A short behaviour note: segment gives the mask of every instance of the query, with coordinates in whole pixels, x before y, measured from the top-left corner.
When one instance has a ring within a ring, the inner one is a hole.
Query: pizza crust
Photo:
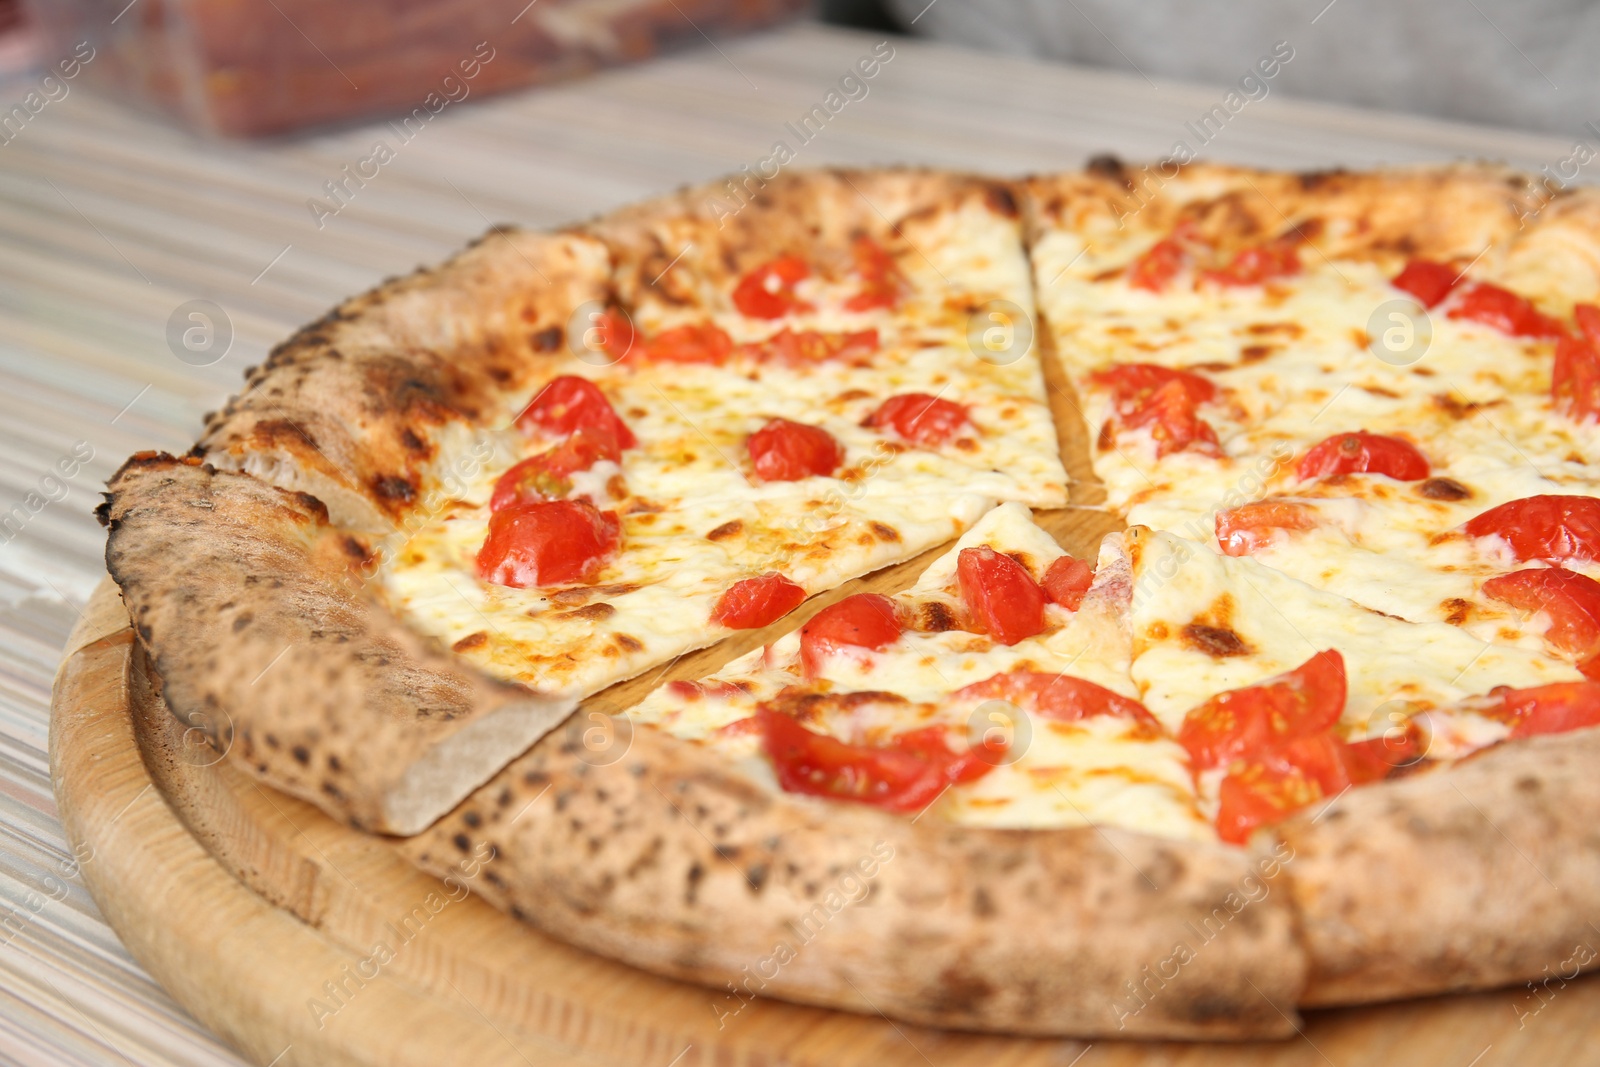
[[[576,235],[546,235],[498,227],[440,266],[390,281],[343,304],[274,349],[265,364],[247,372],[247,389],[210,418],[195,453],[219,469],[243,471],[282,488],[311,493],[326,504],[333,521],[359,533],[389,533],[418,507],[439,454],[441,429],[452,423],[505,427],[541,379],[540,358],[566,355],[568,319],[582,303],[608,297],[610,264],[605,245]]]
[[[277,489],[246,476],[216,471],[196,460],[141,453],[114,475],[101,516],[110,529],[106,558],[140,638],[163,681],[163,696],[178,718],[201,730],[241,768],[361,829],[402,834],[417,833],[504,765],[507,752],[520,752],[569,714],[574,702],[492,679],[417,636],[362,592],[355,570],[369,549],[361,540],[329,525],[326,511],[316,498]]]
[[[619,720],[608,728],[622,754],[585,745],[594,723],[580,716],[554,732],[438,824],[401,846],[422,867],[443,876],[465,855],[494,850],[475,889],[495,904],[569,942],[668,975],[707,984],[710,1009],[721,1015],[756,993],[938,1026],[1043,1035],[1221,1038],[1291,1035],[1306,966],[1288,896],[1266,884],[1279,867],[1269,847],[1261,852],[1111,830],[1022,831],[972,830],[778,792],[685,741]]]
[[[1350,791],[1277,827],[1275,835],[1294,851],[1284,869],[1312,965],[1301,1003],[1307,1006],[1355,1004],[1468,989],[1483,989],[1538,978],[1600,937],[1590,918],[1600,914],[1600,782],[1593,769],[1600,760],[1600,729],[1531,738],[1496,747],[1444,770]]]

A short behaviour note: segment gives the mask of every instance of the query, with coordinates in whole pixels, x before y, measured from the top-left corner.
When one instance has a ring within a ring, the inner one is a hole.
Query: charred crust
[[[1007,185],[997,182],[984,185],[984,200],[989,209],[995,214],[1008,219],[1015,219],[1019,217],[1019,208],[1014,194]]]
[[[1128,174],[1125,163],[1115,154],[1104,153],[1095,155],[1088,160],[1085,170],[1091,175],[1115,183],[1128,190],[1134,189],[1134,184]]]
[[[388,475],[375,477],[371,487],[376,498],[390,504],[408,504],[415,498],[415,487],[409,479],[399,476]]]

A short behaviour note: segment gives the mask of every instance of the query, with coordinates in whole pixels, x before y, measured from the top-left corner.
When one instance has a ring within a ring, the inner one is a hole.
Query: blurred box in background
[[[523,7],[523,0],[132,0],[30,0],[28,14],[45,33],[44,58],[70,55],[85,40],[96,51],[84,68],[85,79],[160,108],[199,130],[235,137],[271,134],[344,120],[438,110],[465,97],[567,78],[605,66],[636,61],[671,48],[758,28],[810,10],[812,0],[535,0]]]

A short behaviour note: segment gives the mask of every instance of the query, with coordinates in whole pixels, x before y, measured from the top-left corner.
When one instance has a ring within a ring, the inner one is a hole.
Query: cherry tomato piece
[[[740,345],[739,352],[759,361],[773,360],[792,365],[807,365],[833,359],[851,360],[873,355],[879,348],[879,334],[875,328],[863,331],[845,332],[794,331],[787,327],[761,341]]]
[[[1392,728],[1383,735],[1358,742],[1344,743],[1342,753],[1342,760],[1351,785],[1361,785],[1387,778],[1399,770],[1417,763],[1426,756],[1424,741],[1419,731],[1409,721],[1405,726]]]
[[[1463,528],[1472,537],[1499,536],[1508,542],[1518,561],[1541,560],[1552,562],[1568,559],[1586,560],[1600,558],[1600,498],[1564,495],[1538,495],[1508,502],[1480,514],[1467,522]]]
[[[829,606],[816,614],[801,628],[800,637],[802,665],[807,676],[816,676],[824,659],[850,648],[879,651],[898,639],[903,631],[893,600],[879,594],[856,594]]]
[[[1150,364],[1125,364],[1091,374],[1091,382],[1111,391],[1120,428],[1131,429],[1149,426],[1157,444],[1158,457],[1188,449],[1213,453],[1218,445],[1214,429],[1198,415],[1198,406],[1215,398],[1217,391],[1215,384],[1196,373]]]
[[[1118,365],[1092,373],[1089,378],[1092,383],[1110,391],[1119,414],[1127,415],[1145,406],[1158,390],[1174,382],[1179,383],[1195,405],[1215,400],[1217,389],[1216,384],[1198,373],[1146,363],[1129,363]]]
[[[864,425],[875,428],[889,428],[906,440],[919,445],[934,446],[948,441],[964,426],[970,425],[967,408],[962,405],[923,393],[908,393],[889,397],[869,416]]]
[[[1487,713],[1512,724],[1511,738],[1560,733],[1600,724],[1600,681],[1552,683],[1540,686],[1516,690],[1501,687],[1491,691],[1491,696],[1498,698],[1499,705]]]
[[[1521,570],[1489,579],[1481,586],[1484,595],[1526,612],[1545,611],[1552,622],[1544,637],[1551,645],[1585,659],[1600,654],[1600,582],[1560,567]]]
[[[958,555],[957,574],[961,598],[971,618],[983,631],[1000,643],[1009,646],[1044,631],[1045,592],[1021,564],[987,546],[962,549]]]
[[[1568,332],[1560,322],[1540,312],[1525,298],[1504,288],[1486,283],[1474,283],[1467,286],[1448,314],[1449,318],[1476,321],[1514,337],[1559,338]]]
[[[1244,844],[1257,828],[1279,822],[1326,795],[1319,783],[1303,770],[1287,762],[1252,762],[1229,774],[1221,783],[1216,827],[1219,839],[1232,844]]]
[[[581,335],[581,344],[588,350],[606,355],[613,361],[624,358],[632,348],[635,340],[635,330],[631,320],[620,308],[608,307],[591,317],[591,326]]]
[[[1432,308],[1448,296],[1457,283],[1460,272],[1449,266],[1433,261],[1413,259],[1409,261],[1401,272],[1391,281],[1394,286],[1415,296],[1425,308]]]
[[[733,341],[725,331],[711,323],[686,324],[669,329],[640,343],[636,350],[639,359],[648,361],[678,363],[704,363],[719,365],[724,364],[733,352]]]
[[[1127,269],[1127,284],[1131,287],[1158,293],[1164,291],[1186,264],[1188,257],[1182,244],[1174,238],[1166,238],[1158,242],[1131,263]]]
[[[621,450],[614,434],[608,429],[580,428],[558,446],[516,464],[505,472],[496,482],[490,501],[490,511],[498,511],[515,504],[561,498],[571,491],[570,475],[591,468],[601,460],[620,461]]]
[[[829,433],[821,428],[774,417],[748,438],[747,446],[756,475],[764,481],[794,481],[810,476],[827,476],[836,471],[843,460],[843,449]]]
[[[568,435],[581,428],[610,432],[621,448],[634,448],[638,441],[598,387],[587,379],[570,375],[564,375],[551,380],[517,418],[518,426],[528,432],[542,431],[553,434]]]
[[[780,574],[773,573],[742,580],[729,587],[720,597],[711,614],[711,621],[733,629],[753,629],[766,626],[785,615],[804,601],[807,595],[805,589]]]
[[[1159,723],[1143,704],[1086,680],[1063,674],[1016,670],[996,675],[958,690],[953,696],[958,699],[978,700],[1001,699],[1046,718],[1068,722],[1104,715],[1122,717],[1154,725]]]
[[[755,318],[776,319],[797,311],[812,310],[812,305],[799,300],[795,293],[796,284],[810,275],[810,267],[804,260],[792,255],[783,255],[753,269],[740,280],[734,290],[732,299],[735,306],[742,314]]]
[[[1588,305],[1578,305],[1576,310],[1583,335],[1579,337],[1563,336],[1557,340],[1552,371],[1552,398],[1556,409],[1581,422],[1600,418],[1600,343],[1594,339],[1600,335],[1600,310]]]
[[[1214,522],[1217,539],[1223,554],[1235,557],[1251,555],[1272,541],[1279,531],[1301,531],[1315,528],[1317,522],[1316,511],[1308,505],[1283,500],[1265,500],[1217,511]]]
[[[1322,733],[1337,723],[1345,705],[1348,687],[1342,654],[1332,649],[1316,653],[1296,669],[1254,685],[1222,693],[1189,711],[1178,733],[1178,741],[1188,750],[1197,769],[1225,766],[1233,760],[1261,754],[1285,741]]]
[[[851,311],[863,311],[878,308],[894,309],[901,298],[906,283],[893,257],[873,239],[864,235],[856,237],[852,244],[852,253],[856,272],[861,278],[862,287],[860,292],[846,299],[845,308]]]
[[[1276,278],[1298,274],[1302,268],[1297,248],[1297,239],[1280,238],[1269,243],[1239,250],[1228,265],[1222,268],[1202,272],[1202,279],[1226,286],[1242,286],[1259,285]]]
[[[587,581],[604,566],[621,544],[620,523],[615,512],[602,512],[586,500],[558,500],[519,504],[494,512],[490,518],[487,537],[475,560],[482,577],[496,584],[517,588],[571,584]]]
[[[1381,474],[1402,481],[1420,480],[1429,476],[1430,468],[1427,460],[1412,444],[1400,438],[1360,431],[1333,435],[1310,449],[1297,465],[1297,476],[1303,480],[1353,473]]]
[[[780,786],[787,791],[863,803],[898,812],[920,811],[939,797],[949,786],[981,778],[997,761],[992,754],[973,749],[963,753],[952,752],[943,739],[943,728],[934,727],[901,735],[884,746],[853,744],[809,730],[789,716],[762,706],[755,713],[762,731],[763,749],[771,760]]]
[[[1051,602],[1073,611],[1078,610],[1094,578],[1094,571],[1087,562],[1068,556],[1062,556],[1051,564],[1047,570],[1041,583],[1046,595]]]

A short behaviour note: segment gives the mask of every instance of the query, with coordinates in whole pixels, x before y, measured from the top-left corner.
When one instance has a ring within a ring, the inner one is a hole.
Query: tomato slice
[[[1567,559],[1586,560],[1600,558],[1600,498],[1563,495],[1537,495],[1508,502],[1480,514],[1467,522],[1463,528],[1472,537],[1498,536],[1506,539],[1518,561],[1539,560],[1554,562]]]
[[[801,628],[800,637],[802,666],[807,676],[816,676],[824,659],[852,648],[880,651],[901,637],[902,628],[894,602],[881,594],[856,594],[829,606],[816,614]]]
[[[782,255],[753,269],[738,282],[732,296],[735,307],[743,314],[754,318],[771,319],[781,318],[793,312],[811,310],[813,305],[800,301],[795,294],[795,285],[810,275],[809,265],[802,259],[793,255]]]
[[[601,512],[586,499],[522,503],[494,512],[490,517],[487,537],[476,558],[479,574],[492,583],[517,588],[569,584],[587,581],[602,568],[621,545],[620,523],[614,511]]]
[[[1195,405],[1215,400],[1217,392],[1216,384],[1198,373],[1146,363],[1127,363],[1092,372],[1090,382],[1109,391],[1120,414],[1128,415],[1147,405],[1157,391],[1174,382],[1179,383]]]
[[[980,700],[1001,699],[1046,718],[1068,722],[1104,715],[1122,717],[1154,725],[1159,723],[1143,704],[1086,680],[1068,675],[1015,669],[963,687],[954,694],[955,699]]]
[[[856,273],[860,276],[862,285],[860,292],[846,299],[845,308],[851,311],[862,311],[880,308],[896,308],[906,286],[906,282],[893,257],[872,238],[863,235],[856,237],[851,244]]]
[[[1223,779],[1219,793],[1219,807],[1216,823],[1219,839],[1232,844],[1244,844],[1257,828],[1279,822],[1326,795],[1319,783],[1307,772],[1287,761],[1249,762]]]
[[[1276,278],[1295,275],[1303,269],[1298,252],[1298,238],[1281,237],[1265,244],[1239,250],[1225,267],[1201,272],[1202,279],[1225,286],[1242,286],[1259,285]]]
[[[776,361],[792,365],[808,365],[830,360],[857,360],[874,354],[880,347],[879,334],[876,328],[851,332],[794,331],[787,326],[777,333],[760,341],[741,345],[738,350],[742,354],[759,361]]]
[[[528,432],[540,431],[560,435],[569,435],[580,429],[591,429],[610,433],[621,448],[633,448],[638,441],[594,382],[577,376],[563,375],[551,380],[517,418],[517,426]]]
[[[1420,480],[1429,476],[1430,468],[1427,460],[1412,444],[1400,438],[1360,431],[1332,435],[1312,448],[1297,464],[1297,476],[1304,480],[1353,473],[1381,474],[1402,481]]]
[[[967,408],[959,404],[922,393],[908,393],[889,397],[867,419],[863,425],[875,428],[889,428],[906,440],[917,444],[931,447],[948,441],[964,426],[971,426]]]
[[[590,328],[583,334],[582,341],[585,346],[608,356],[614,361],[627,355],[635,341],[635,331],[631,319],[620,309],[613,306],[606,308],[593,319]]]
[[[962,549],[958,555],[957,574],[961,598],[974,623],[997,642],[1009,646],[1044,631],[1044,607],[1046,600],[1044,591],[1021,564],[987,546]]]
[[[1484,595],[1526,612],[1545,611],[1552,621],[1544,637],[1551,645],[1585,659],[1600,654],[1600,582],[1560,567],[1519,570],[1489,579],[1481,586]]]
[[[562,498],[572,490],[570,475],[590,468],[602,460],[621,461],[621,449],[614,434],[606,428],[580,428],[558,446],[515,464],[497,480],[490,501],[490,511],[498,511],[516,504]]]
[[[1434,261],[1411,259],[1392,282],[1394,286],[1415,296],[1425,308],[1432,308],[1442,301],[1453,290],[1461,273],[1449,266]]]
[[[1600,417],[1600,309],[1592,305],[1578,304],[1573,311],[1580,329],[1580,336],[1563,336],[1557,340],[1552,375],[1552,398],[1557,409],[1579,421],[1587,421]]]
[[[1196,373],[1150,364],[1127,364],[1095,372],[1090,381],[1111,391],[1121,428],[1132,429],[1149,426],[1157,444],[1158,456],[1189,449],[1205,452],[1216,452],[1217,439],[1214,429],[1198,415],[1198,405],[1213,400],[1217,392],[1215,384]]]
[[[1086,561],[1069,556],[1061,556],[1048,568],[1041,584],[1049,600],[1064,608],[1074,611],[1078,610],[1094,578],[1094,571]]]
[[[1169,237],[1159,241],[1131,263],[1126,274],[1127,284],[1131,287],[1158,293],[1164,291],[1186,264],[1188,256],[1183,244],[1175,238]]]
[[[1315,509],[1307,505],[1283,500],[1265,500],[1217,511],[1214,522],[1217,540],[1223,553],[1234,557],[1251,555],[1270,542],[1281,531],[1298,531],[1314,529],[1318,522]]]
[[[828,476],[837,470],[844,457],[843,449],[831,434],[821,428],[775,417],[748,438],[747,446],[756,475],[764,481],[794,481],[810,476]]]
[[[804,601],[807,595],[804,588],[780,574],[770,573],[742,580],[729,587],[720,597],[711,614],[711,621],[733,629],[753,629],[766,626],[785,615]]]
[[[854,744],[808,730],[792,717],[763,706],[755,712],[762,731],[763,748],[772,762],[780,786],[787,791],[863,803],[898,812],[920,811],[939,797],[949,786],[975,780],[988,772],[998,761],[993,750],[970,749],[960,754],[947,747],[942,727],[926,728],[897,736],[885,747]]]
[[[1472,283],[1466,287],[1448,313],[1449,318],[1476,321],[1514,337],[1558,338],[1566,334],[1566,329],[1559,321],[1541,313],[1525,298],[1509,290],[1487,283]]]
[[[733,341],[725,331],[710,322],[685,325],[669,329],[640,343],[635,350],[638,359],[646,361],[677,363],[704,363],[719,365],[725,363],[733,352]]]
[[[1344,708],[1348,689],[1342,654],[1332,649],[1318,652],[1294,670],[1254,685],[1222,693],[1189,711],[1179,731],[1178,740],[1188,750],[1197,769],[1225,766],[1236,759],[1255,756],[1285,741],[1325,732],[1337,722]]]
[[[1579,303],[1574,306],[1574,316],[1581,335],[1589,344],[1593,348],[1600,352],[1600,308],[1595,305]]]
[[[1414,764],[1426,757],[1425,741],[1414,725],[1408,722],[1404,727],[1392,729],[1383,735],[1358,742],[1344,743],[1341,754],[1343,765],[1352,785],[1361,785],[1387,778],[1397,770]]]
[[[1490,693],[1500,702],[1485,713],[1513,724],[1511,738],[1560,733],[1600,724],[1600,681],[1554,682],[1541,686],[1515,690],[1501,686]]]

